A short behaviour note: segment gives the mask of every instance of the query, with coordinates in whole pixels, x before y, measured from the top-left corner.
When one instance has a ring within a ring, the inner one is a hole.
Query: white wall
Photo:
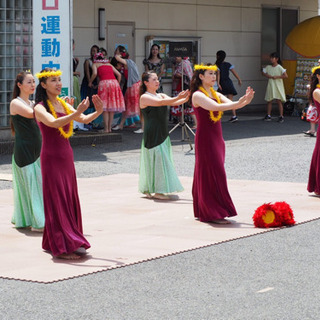
[[[145,57],[145,37],[149,35],[164,36],[197,36],[202,37],[201,44],[202,62],[215,62],[215,52],[221,49],[227,52],[227,61],[232,63],[243,81],[242,87],[235,86],[239,94],[243,93],[248,85],[254,87],[256,94],[253,104],[264,104],[264,97],[266,85],[266,80],[260,75],[260,56],[261,6],[264,5],[291,8],[300,8],[300,22],[318,14],[318,0],[235,0],[151,0],[147,1],[139,0],[74,0],[74,37],[76,44],[75,56],[80,58],[79,70],[83,75],[83,69],[82,65],[85,57],[89,56],[90,47],[95,44],[106,47],[106,41],[98,41],[98,8],[106,8],[106,21],[134,22],[136,27],[135,38],[135,51],[136,62],[142,73],[143,69],[142,61]]]

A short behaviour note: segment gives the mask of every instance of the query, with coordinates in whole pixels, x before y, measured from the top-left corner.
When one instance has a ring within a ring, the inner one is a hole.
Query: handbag
[[[312,122],[313,122],[317,123],[319,120],[319,116],[316,106],[310,105],[308,108],[306,116],[307,121]]]

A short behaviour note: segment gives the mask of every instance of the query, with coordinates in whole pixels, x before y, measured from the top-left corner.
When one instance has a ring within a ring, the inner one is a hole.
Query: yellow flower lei
[[[320,84],[317,84],[316,87],[319,88],[320,88]]]
[[[214,123],[218,122],[221,118],[223,114],[223,112],[221,111],[209,111],[210,117],[210,118]],[[213,97],[220,105],[221,101],[215,90],[211,87],[210,86],[210,91]],[[210,97],[208,92],[202,87],[199,87],[199,90],[203,92],[207,97]],[[215,112],[219,114],[216,117],[214,114]]]
[[[73,122],[72,120],[69,124],[69,127],[68,132],[65,132],[62,127],[59,127],[58,130],[59,130],[61,135],[66,139],[70,138],[73,134]],[[67,115],[72,114],[72,112],[68,107],[65,101],[62,99],[58,97],[57,96],[57,100],[60,102],[64,109]],[[58,118],[54,108],[50,100],[47,100],[47,104],[49,108],[51,113],[54,117],[56,119]]]

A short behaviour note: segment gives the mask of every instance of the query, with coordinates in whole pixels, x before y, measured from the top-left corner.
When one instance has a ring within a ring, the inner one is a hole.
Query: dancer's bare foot
[[[144,195],[149,199],[153,198],[152,197],[152,195],[148,192],[144,192]]]
[[[82,256],[87,254],[87,250],[83,247],[81,247],[74,251],[75,254]]]
[[[35,228],[31,227],[31,231],[36,232],[42,233],[44,230],[44,228]]]
[[[232,223],[228,220],[224,219],[214,219],[216,220],[212,220],[211,222],[217,224],[224,224],[222,225],[226,224],[230,224]]]
[[[161,200],[170,200],[170,196],[168,195],[167,195],[160,193],[155,193],[153,197],[153,198]]]
[[[59,255],[56,257],[60,259],[71,260],[76,260],[80,259],[80,256],[74,253],[66,254],[67,253]]]

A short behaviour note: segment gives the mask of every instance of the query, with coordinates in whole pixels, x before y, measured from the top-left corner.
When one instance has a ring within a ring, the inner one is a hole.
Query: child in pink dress
[[[103,102],[103,116],[105,125],[104,132],[110,133],[114,115],[115,112],[121,112],[125,111],[125,104],[122,92],[119,84],[121,80],[121,75],[118,70],[111,65],[108,60],[105,59],[102,53],[97,53],[94,58],[94,63],[92,67],[92,75],[89,84],[91,88],[93,80],[98,76],[99,77],[98,94]]]

